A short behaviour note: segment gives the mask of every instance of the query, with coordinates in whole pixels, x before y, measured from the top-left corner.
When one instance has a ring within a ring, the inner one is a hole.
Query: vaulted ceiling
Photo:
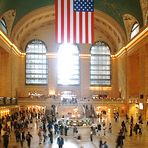
[[[142,14],[140,4],[140,0],[94,0],[94,5],[95,9],[102,11],[105,13],[106,13],[112,17],[123,27],[124,27],[124,25],[122,17],[125,14],[129,14],[133,15],[139,22],[141,26],[142,24]],[[1,0],[0,3],[0,15],[11,9],[17,10],[16,11],[16,15],[14,23],[14,25],[24,16],[30,12],[38,8],[46,6],[53,5],[54,4],[54,0],[12,0]]]
[[[55,1],[53,0],[0,0],[0,17],[4,15],[4,14],[9,11],[12,13],[7,13],[7,18],[8,22],[13,22],[12,24],[8,23],[10,30],[9,29],[9,34],[12,38],[13,35],[13,40],[14,42],[19,48],[24,50],[25,45],[27,42],[27,38],[30,36],[31,32],[34,32],[40,28],[49,28],[49,25],[50,26],[54,27],[55,17],[55,9],[54,11],[55,5],[54,7]],[[140,4],[140,0],[94,0],[95,13],[95,17],[94,24],[95,24],[96,40],[100,39],[106,41],[113,50],[115,52],[127,43],[127,37],[126,30],[123,17],[127,14],[128,14],[134,17],[139,23],[140,27],[144,26],[143,25],[142,13]],[[14,16],[9,18],[9,14]],[[52,28],[51,31],[53,30]]]

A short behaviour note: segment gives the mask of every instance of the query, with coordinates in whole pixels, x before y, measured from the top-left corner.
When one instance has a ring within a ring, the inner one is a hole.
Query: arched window
[[[59,46],[57,58],[58,61],[57,66],[57,83],[60,85],[79,85],[80,81],[79,74],[79,51],[77,46],[72,44],[63,44]]]
[[[0,28],[1,28],[3,32],[7,34],[7,26],[5,21],[4,18],[1,18],[0,21]]]
[[[47,84],[48,82],[48,69],[46,53],[47,51],[45,44],[42,41],[38,40],[34,40],[30,41],[27,45],[26,50],[26,84]]]
[[[139,25],[136,21],[136,23],[134,23],[133,27],[132,25],[131,34],[131,40],[139,31]]]
[[[106,43],[102,42],[98,42],[94,44],[91,48],[91,53],[90,70],[90,84],[96,86],[107,86],[111,85],[111,56],[109,47]]]

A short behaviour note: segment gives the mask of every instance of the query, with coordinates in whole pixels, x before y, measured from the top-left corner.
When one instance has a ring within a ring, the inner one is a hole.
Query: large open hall
[[[148,0],[12,0],[0,0],[0,148],[148,148]]]

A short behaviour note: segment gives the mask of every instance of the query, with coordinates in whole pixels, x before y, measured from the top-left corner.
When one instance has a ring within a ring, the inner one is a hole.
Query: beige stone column
[[[90,45],[81,45],[80,50],[81,48],[80,53],[80,89],[81,87],[80,94],[81,98],[88,97],[90,96],[90,89],[89,91],[90,85]]]
[[[140,48],[139,46],[140,53],[139,51],[140,56],[139,61],[140,77],[140,83],[139,98],[139,103],[142,103],[144,106],[143,110],[140,110],[140,111],[142,114],[144,119],[146,118],[147,106],[146,101],[147,103],[148,93],[148,55],[147,46],[148,48],[147,44],[141,44]]]

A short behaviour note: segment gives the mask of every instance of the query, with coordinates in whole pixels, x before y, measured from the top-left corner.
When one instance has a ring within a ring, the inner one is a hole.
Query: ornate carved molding
[[[16,15],[16,11],[13,9],[11,10],[9,10],[4,13],[1,17],[3,17],[5,19],[7,27],[8,35],[9,36],[10,36],[12,28],[13,23]]]
[[[14,27],[13,31],[12,32],[13,41],[21,50],[21,43],[26,37],[28,35],[31,33],[33,33],[37,28],[41,28],[40,27],[50,23],[51,21],[52,23],[54,19],[55,21],[54,6],[48,6],[46,7],[45,7],[35,10],[22,18]]]
[[[120,25],[112,18],[106,14],[102,12],[98,11],[95,11],[95,20],[94,22],[96,31],[95,32],[96,34],[95,35],[100,33],[101,31],[105,36],[104,40],[105,38],[107,39],[107,43],[110,45],[112,45],[112,49],[113,49],[112,53],[115,53],[116,52],[125,45],[127,41],[125,32],[124,31]],[[94,39],[97,40],[97,38]]]
[[[30,33],[32,33],[36,32],[34,31],[40,28],[41,29],[44,27],[48,27],[50,24],[55,25],[53,24],[55,21],[55,7],[53,6],[47,6],[49,7],[44,7],[34,11],[23,17],[16,25],[13,30],[12,35],[14,42],[20,49],[23,49],[23,47],[21,47],[24,43],[26,38],[32,34]],[[95,41],[98,41],[98,39],[101,39],[107,43],[113,49],[112,53],[115,53],[119,49],[125,45],[127,40],[126,37],[126,35],[124,31],[120,25],[112,18],[106,14],[100,11],[95,10],[95,21],[94,19],[95,26],[94,26],[96,31],[95,32]],[[101,32],[101,36],[99,35]]]
[[[126,33],[128,41],[130,40],[130,36],[132,27],[135,22],[139,23],[138,22],[137,19],[133,16],[129,14],[124,14],[123,16],[124,26],[125,24]]]
[[[148,0],[140,0],[141,8],[143,15],[143,21],[144,25],[147,25],[148,23]]]

